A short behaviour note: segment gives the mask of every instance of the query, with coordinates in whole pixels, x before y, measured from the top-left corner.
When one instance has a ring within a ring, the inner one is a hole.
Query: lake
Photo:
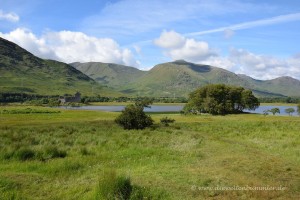
[[[61,108],[76,110],[95,110],[104,111],[119,112],[123,110],[125,106],[87,106],[75,107],[71,107],[61,106]],[[145,108],[144,111],[147,112],[178,112],[182,110],[183,106],[179,105],[152,105],[151,108]],[[261,106],[254,111],[244,110],[246,112],[254,113],[263,114],[263,111],[272,109],[273,108],[279,108],[280,110],[280,114],[275,114],[278,115],[288,115],[285,111],[286,108],[294,108],[297,112],[297,107],[295,106]],[[292,114],[294,115],[298,115],[297,114],[296,112]]]
[[[262,113],[266,110],[269,110],[273,108],[279,108],[280,110],[280,114],[277,113],[276,115],[286,116],[289,114],[285,112],[285,109],[290,108],[294,108],[295,111],[296,112],[291,115],[297,115],[297,107],[295,106],[261,106],[254,111],[244,110],[246,112],[255,113],[264,114]],[[269,115],[272,115],[272,113],[269,113]]]

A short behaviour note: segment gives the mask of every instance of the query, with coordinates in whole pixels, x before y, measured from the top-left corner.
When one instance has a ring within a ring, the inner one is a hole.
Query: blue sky
[[[198,63],[211,64],[238,73],[242,73],[260,79],[269,79],[288,75],[300,80],[300,1],[296,0],[243,1],[239,0],[138,0],[107,1],[91,0],[87,1],[53,0],[12,0],[8,1],[0,0],[0,36],[12,41],[43,58],[60,60],[68,63],[77,61],[84,62],[93,61],[118,63],[133,66],[142,69],[149,69],[159,63],[180,59]]]

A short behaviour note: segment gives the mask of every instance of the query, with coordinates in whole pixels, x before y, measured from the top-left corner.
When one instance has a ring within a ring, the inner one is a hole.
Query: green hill
[[[26,93],[48,95],[54,95],[73,94],[77,91],[81,92],[84,95],[91,95],[92,93],[109,95],[109,92],[99,84],[89,77],[71,66],[64,63],[52,60],[44,60],[37,57],[24,49],[13,43],[4,39],[0,38],[0,92],[5,92]]]
[[[191,91],[195,90],[197,87],[212,83],[222,83],[237,86],[241,86],[252,90],[256,96],[263,97],[299,96],[300,96],[300,81],[289,77],[282,77],[267,81],[257,80],[245,75],[239,75],[221,68],[205,65],[200,65],[180,60],[178,61],[170,62],[157,65],[153,68],[145,75],[129,86],[134,88],[139,91],[150,95],[169,96],[176,95],[174,96],[186,95]]]
[[[241,86],[252,90],[257,97],[265,97],[300,96],[300,81],[289,77],[282,77],[267,81],[257,80],[245,75],[236,74],[221,68],[205,65],[196,64],[180,60],[157,65],[148,71],[142,71],[133,67],[109,63],[92,62],[86,63],[72,63],[69,65],[61,62],[50,60],[44,60],[37,57],[13,43],[0,38],[0,92],[23,92],[35,94],[54,95],[61,95],[66,93],[73,94],[78,91],[85,95],[94,95],[99,94],[103,96],[137,95],[159,97],[181,97],[186,96],[192,91],[201,86],[212,83],[222,83],[237,86]]]
[[[192,91],[201,86],[212,83],[222,83],[237,86],[241,86],[252,90],[257,97],[272,97],[295,96],[300,96],[300,81],[289,77],[281,77],[276,79],[264,81],[254,79],[248,76],[234,73],[221,68],[205,65],[191,63],[183,60],[177,60],[179,61],[170,62],[157,65],[148,71],[142,71],[135,68],[116,64],[94,63],[72,63],[73,66],[95,80],[101,83],[118,90],[120,92],[133,95],[169,97],[178,96],[186,96]]]
[[[236,85],[242,83],[243,87],[246,83],[242,79],[233,73],[227,71],[220,68],[216,68],[211,66],[205,65],[199,65],[180,60],[176,61],[157,65],[153,68],[146,74],[142,77],[141,77],[130,85],[129,85],[127,89],[132,88],[137,91],[144,95],[165,96],[187,96],[190,92],[194,90],[198,87],[211,83],[217,83],[234,84]]]
[[[77,62],[69,64],[90,77],[103,85],[107,85],[111,87],[119,87],[128,84],[133,81],[142,76],[147,72],[143,71],[142,71],[136,68],[127,66],[109,63],[94,62],[82,63]]]

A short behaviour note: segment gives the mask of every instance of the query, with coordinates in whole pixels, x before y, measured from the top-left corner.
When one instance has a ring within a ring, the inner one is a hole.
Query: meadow
[[[124,130],[113,122],[119,113],[92,111],[61,110],[39,107],[33,107],[1,106],[0,111],[0,199],[55,199],[100,199],[99,193],[107,184],[103,180],[109,181],[110,177],[128,177],[135,189],[135,199],[300,199],[300,117],[276,116],[265,116],[253,114],[229,115],[225,116],[165,114],[166,113],[151,114],[155,122],[156,126],[142,130]],[[285,188],[282,190],[202,190],[211,187],[256,187],[267,186]],[[166,116],[175,119],[175,123],[167,127],[159,124],[159,119]]]

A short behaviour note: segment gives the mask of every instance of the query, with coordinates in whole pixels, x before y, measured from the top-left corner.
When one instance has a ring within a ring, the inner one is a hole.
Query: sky
[[[300,80],[300,0],[294,0],[91,0],[87,1],[75,0],[0,0],[0,37],[16,43],[39,57],[47,59],[53,59],[68,63],[77,62],[95,62],[116,63],[135,67],[147,71],[157,64],[181,59],[198,64],[207,64],[263,80],[276,78],[282,76],[290,76]]]

